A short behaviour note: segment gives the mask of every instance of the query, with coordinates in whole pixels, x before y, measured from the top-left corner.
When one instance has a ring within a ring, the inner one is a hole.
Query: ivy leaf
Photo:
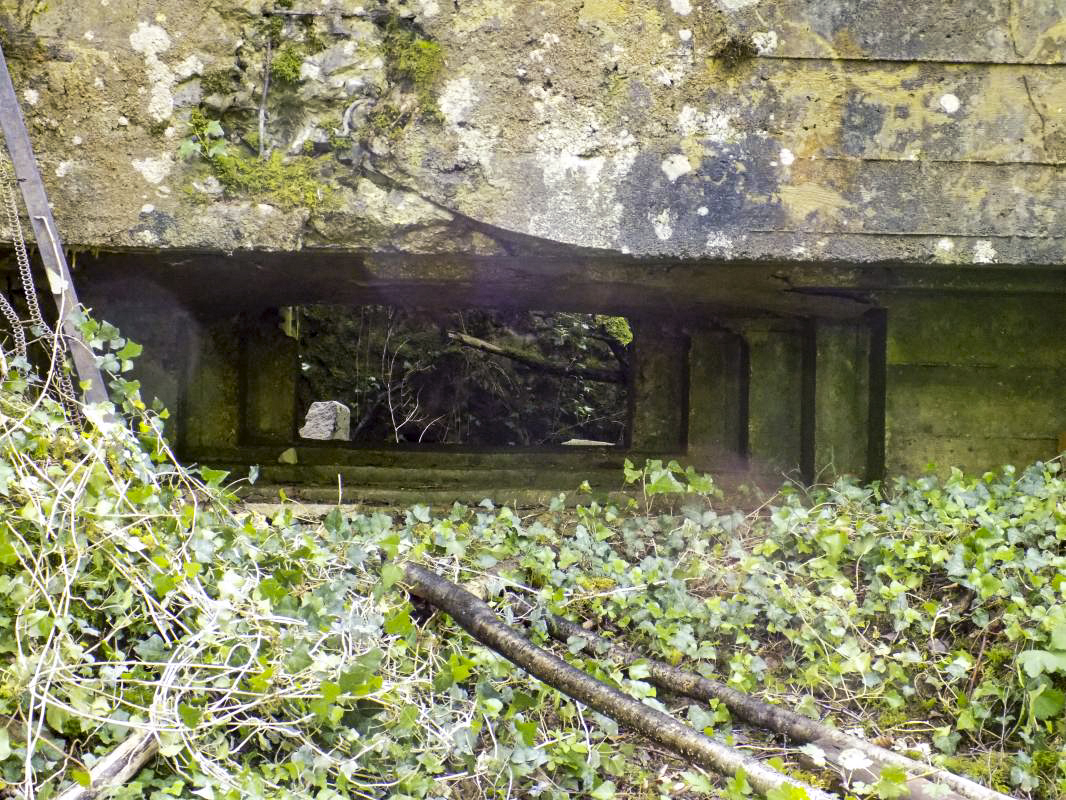
[[[91,776],[89,772],[85,770],[77,768],[71,770],[70,775],[77,784],[84,788],[89,788],[91,784]]]
[[[1031,710],[1036,720],[1041,721],[1057,717],[1066,707],[1066,693],[1050,686],[1045,686],[1038,690],[1029,692]]]
[[[164,573],[156,573],[152,575],[153,587],[157,595],[162,598],[176,587],[176,581],[171,575]]]
[[[402,578],[404,573],[403,569],[394,563],[386,563],[381,570],[381,583],[383,590],[388,590]]]
[[[599,785],[589,793],[589,797],[595,800],[611,800],[616,796],[617,790],[614,781],[605,781]]]
[[[396,611],[385,620],[384,627],[385,633],[389,635],[398,635],[402,636],[407,634],[413,630],[413,626],[409,608],[404,608]]]
[[[1032,650],[1018,653],[1017,662],[1030,677],[1037,677],[1043,674],[1048,674],[1060,671],[1066,672],[1066,652],[1054,652],[1042,650]]]
[[[322,698],[326,703],[334,704],[341,694],[341,687],[336,683],[327,681],[323,681],[320,685],[320,691]]]
[[[521,737],[524,744],[528,747],[532,747],[535,743],[536,739],[537,725],[535,721],[524,721],[516,719],[514,723],[515,728]]]
[[[9,735],[7,728],[0,727],[0,762],[5,760],[11,755],[11,751]]]
[[[224,131],[219,121],[217,120],[211,120],[206,126],[204,130],[207,135],[213,138],[218,138],[224,136]]]
[[[1066,621],[1058,623],[1051,631],[1050,638],[1050,644],[1051,648],[1057,651],[1066,651]]]
[[[195,154],[197,154],[201,151],[201,147],[199,143],[193,139],[187,139],[181,142],[179,149],[179,155],[181,158],[186,160]]]
[[[179,716],[186,727],[191,728],[195,728],[201,720],[203,715],[203,711],[188,704],[179,704],[178,710]]]
[[[200,472],[201,476],[208,487],[214,488],[218,488],[224,479],[229,475],[229,471],[213,469],[206,467],[201,467]]]
[[[123,360],[134,359],[140,356],[143,351],[143,346],[132,341],[128,340],[124,346],[116,353],[116,357]]]

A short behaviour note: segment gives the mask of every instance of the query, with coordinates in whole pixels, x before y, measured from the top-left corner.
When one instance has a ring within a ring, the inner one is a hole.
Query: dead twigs
[[[906,773],[910,800],[963,800],[1014,800],[1009,796],[982,786],[974,781],[917,761],[820,723],[787,709],[765,703],[724,684],[643,656],[629,648],[604,638],[578,624],[554,614],[547,614],[548,632],[556,639],[567,642],[576,636],[585,640],[585,649],[607,656],[624,665],[640,661],[648,667],[650,683],[673,693],[701,700],[717,699],[732,712],[749,723],[819,747],[825,754],[825,760],[850,778],[870,784],[878,782],[882,769],[889,766],[901,769]],[[841,753],[857,751],[871,763],[858,767],[850,766]]]
[[[158,741],[154,733],[148,732],[131,734],[110,753],[95,764],[89,771],[89,779],[86,785],[75,784],[58,796],[56,800],[90,800],[106,792],[119,788],[134,777],[158,752]]]
[[[693,763],[723,774],[732,775],[742,770],[751,786],[764,793],[785,786],[803,789],[811,800],[829,800],[832,795],[775,771],[753,758],[695,731],[687,725],[595,679],[553,654],[534,645],[500,620],[486,603],[465,589],[416,564],[408,562],[403,565],[406,585],[412,593],[445,612],[479,642],[495,651],[540,680],[570,697],[640,733]]]

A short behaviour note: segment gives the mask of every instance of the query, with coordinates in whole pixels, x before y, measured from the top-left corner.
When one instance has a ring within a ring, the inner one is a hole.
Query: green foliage
[[[490,445],[552,445],[576,438],[616,443],[625,435],[626,395],[624,386],[546,373],[509,359],[462,346],[446,334],[457,330],[493,343],[510,346],[558,365],[610,369],[623,367],[591,315],[557,313],[472,311],[437,313],[367,305],[361,308],[309,307],[300,311],[300,357],[303,364],[298,400],[305,409],[314,400],[333,399],[346,403],[353,411],[353,425],[359,427],[358,442],[404,441]]]
[[[210,161],[226,153],[228,148],[224,138],[224,131],[219,121],[207,118],[199,109],[192,111],[189,121],[190,136],[181,143],[179,150],[180,158],[188,159],[195,155]]]
[[[270,67],[271,77],[280,83],[296,84],[300,82],[301,69],[305,56],[303,47],[293,44],[286,44],[273,56]]]
[[[396,16],[389,16],[383,27],[383,46],[387,76],[390,81],[410,83],[417,97],[419,111],[429,119],[441,119],[436,97],[436,88],[444,68],[444,52],[440,44],[427,38]]]
[[[218,69],[211,71],[205,72],[200,79],[201,90],[205,96],[216,95],[224,95],[234,90],[235,86],[236,73],[229,69]]]
[[[313,212],[329,203],[331,196],[330,189],[318,180],[314,160],[306,155],[287,159],[277,151],[262,159],[244,153],[238,148],[232,148],[226,143],[224,130],[217,120],[208,119],[200,110],[194,110],[190,117],[190,137],[183,141],[179,153],[183,158],[200,157],[210,165],[214,174],[229,196],[255,199],[284,208],[305,208]]]
[[[269,157],[262,159],[241,154],[224,154],[215,158],[213,164],[216,176],[227,192],[233,195],[256,198],[284,208],[303,207],[313,212],[330,200],[330,191],[317,178],[314,161],[306,156],[292,157],[287,161],[279,151],[274,151]]]
[[[614,339],[620,344],[624,346],[628,345],[632,342],[634,337],[628,321],[623,317],[600,315],[595,315],[596,324],[600,326]]]
[[[390,103],[384,102],[375,106],[368,118],[368,127],[375,135],[383,137],[389,140],[396,140],[401,136],[409,116]]]

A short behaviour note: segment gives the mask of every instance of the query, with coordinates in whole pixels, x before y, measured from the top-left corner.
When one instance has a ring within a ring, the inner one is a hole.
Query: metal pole
[[[107,390],[93,353],[85,342],[71,315],[80,307],[65,257],[62,242],[48,202],[46,191],[39,172],[28,133],[3,51],[0,46],[0,124],[35,237],[37,246],[58,311],[58,328],[66,340],[79,381],[84,385],[85,399],[90,404],[108,402]]]

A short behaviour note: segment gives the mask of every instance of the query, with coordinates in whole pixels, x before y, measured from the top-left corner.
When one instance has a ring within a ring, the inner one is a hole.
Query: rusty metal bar
[[[84,388],[85,400],[91,404],[108,402],[108,393],[94,355],[84,340],[72,316],[80,306],[65,257],[58,229],[52,214],[28,133],[3,51],[0,46],[0,124],[37,244],[38,250],[58,312],[58,329],[64,337],[73,360],[76,373]]]

